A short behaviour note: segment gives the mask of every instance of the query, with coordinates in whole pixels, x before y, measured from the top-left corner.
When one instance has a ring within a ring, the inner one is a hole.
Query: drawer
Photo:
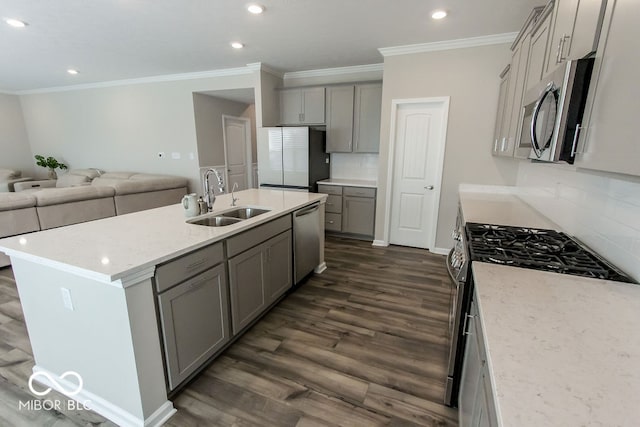
[[[346,196],[353,196],[362,197],[375,198],[376,194],[376,188],[354,187],[345,187],[343,193]]]
[[[330,194],[337,195],[342,195],[343,191],[343,190],[342,186],[318,184],[318,193]]]
[[[187,279],[220,263],[224,260],[223,244],[220,242],[195,251],[161,265],[156,268],[155,281],[157,292],[162,292]]]
[[[227,239],[227,257],[230,258],[267,240],[283,232],[292,227],[292,221],[290,214],[253,228],[240,234]]]
[[[333,195],[329,195],[326,201],[325,212],[334,213],[338,213],[338,214],[342,212],[342,198],[341,196]]]
[[[342,218],[341,214],[331,213],[325,213],[325,231],[335,231],[339,232],[342,231]]]

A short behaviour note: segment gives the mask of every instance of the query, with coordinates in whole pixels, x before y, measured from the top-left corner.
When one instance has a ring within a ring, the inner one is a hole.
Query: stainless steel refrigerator
[[[325,132],[307,127],[269,127],[259,129],[257,136],[258,166],[258,172],[259,186],[263,188],[276,188],[317,192],[317,181],[330,178],[330,156],[325,151]]]

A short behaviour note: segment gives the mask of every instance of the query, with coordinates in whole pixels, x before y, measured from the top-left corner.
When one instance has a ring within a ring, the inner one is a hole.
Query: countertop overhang
[[[97,281],[121,287],[152,276],[156,265],[199,248],[212,244],[313,203],[325,201],[327,196],[323,194],[277,190],[252,189],[234,193],[238,196],[237,207],[249,206],[270,209],[267,213],[225,227],[210,227],[187,223],[182,205],[178,204],[32,233],[15,236],[0,240],[0,250],[11,257],[35,262]],[[214,206],[213,213],[231,209],[231,194],[217,196]]]

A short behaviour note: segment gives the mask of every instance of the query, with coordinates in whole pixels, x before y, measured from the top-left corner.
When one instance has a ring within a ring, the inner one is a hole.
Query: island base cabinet
[[[230,286],[232,329],[235,336],[261,315],[265,310],[292,286],[292,268],[291,229],[271,239],[228,260]]]
[[[158,296],[168,375],[169,388],[173,390],[200,367],[230,340],[229,322],[229,314],[225,265],[221,264],[185,282],[166,291]]]

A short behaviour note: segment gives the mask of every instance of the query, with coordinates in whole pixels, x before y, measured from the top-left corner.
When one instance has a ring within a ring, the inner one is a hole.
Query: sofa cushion
[[[5,181],[6,181],[18,178],[21,176],[21,171],[9,169],[0,169],[0,182]]]
[[[92,186],[102,187],[104,186],[113,187],[116,191],[115,195],[121,195],[148,192],[187,187],[188,183],[186,178],[167,175],[143,174],[133,174],[127,179],[114,178],[118,174],[106,173],[100,177],[92,180]]]
[[[113,197],[115,193],[114,189],[110,187],[101,187],[88,185],[86,186],[45,189],[31,193],[36,199],[36,206],[47,206],[71,202],[78,201],[111,197]]]
[[[101,178],[114,179],[128,179],[132,176],[138,174],[134,172],[106,172],[100,176]]]
[[[36,200],[35,196],[31,193],[18,193],[8,192],[6,193],[0,193],[0,211],[5,211],[30,207],[34,207],[36,204]]]
[[[96,168],[89,168],[87,169],[73,169],[68,171],[68,174],[73,175],[77,175],[84,176],[91,180],[100,176],[105,172],[101,170]]]
[[[59,188],[72,187],[77,186],[86,185],[90,184],[90,178],[86,176],[82,175],[69,174],[59,176],[56,182],[56,187]]]

